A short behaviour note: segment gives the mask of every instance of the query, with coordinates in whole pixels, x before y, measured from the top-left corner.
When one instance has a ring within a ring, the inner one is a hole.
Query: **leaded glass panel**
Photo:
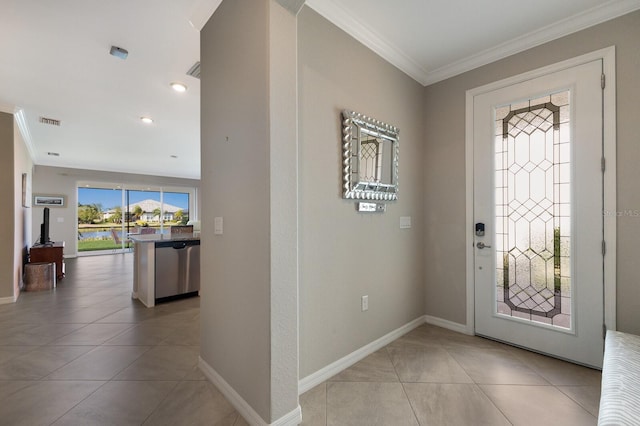
[[[495,108],[495,139],[496,165],[495,179],[496,193],[496,277],[497,313],[564,328],[571,327],[571,206],[570,118],[569,90],[554,94]]]

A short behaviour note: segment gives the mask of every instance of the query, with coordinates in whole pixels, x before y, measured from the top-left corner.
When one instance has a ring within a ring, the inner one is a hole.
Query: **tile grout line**
[[[156,411],[162,404],[171,394],[179,385],[182,381],[180,379],[179,381],[175,381],[175,382],[174,386],[170,389],[162,399],[160,399],[153,409],[149,413],[145,418],[140,424],[141,426],[145,424],[149,419]]]
[[[560,387],[561,386],[574,387],[591,387],[588,385],[551,385],[553,386],[560,392],[568,398],[575,402],[576,404],[586,411],[589,415],[593,416],[597,421],[599,415],[595,415],[590,412],[582,403],[578,401],[570,395],[569,395],[563,391]]]
[[[476,386],[479,390],[498,412],[500,412],[507,422],[513,426],[514,424],[511,420],[501,408],[497,406],[497,405],[494,401],[484,390],[481,385],[474,382],[474,386]],[[501,385],[491,385],[494,386],[503,386]]]
[[[105,381],[93,391],[91,392],[84,398],[79,401],[71,407],[60,416],[53,421],[53,422],[49,423],[50,426],[53,425],[62,418],[79,405],[84,401],[94,394],[100,389],[104,386],[105,386],[107,382]]]
[[[388,344],[384,348],[386,354],[393,368],[404,395],[412,411],[415,420],[417,425],[421,425],[419,420],[417,416],[416,410],[412,403],[410,398],[409,398],[405,388],[404,383],[401,379],[394,362],[388,350]]]

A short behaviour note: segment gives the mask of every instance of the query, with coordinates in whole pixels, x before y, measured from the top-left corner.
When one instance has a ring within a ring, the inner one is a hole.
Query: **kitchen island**
[[[147,307],[152,307],[161,302],[198,295],[200,284],[200,238],[198,233],[192,234],[175,234],[171,235],[149,234],[129,235],[134,244],[134,274],[132,298],[137,299]]]

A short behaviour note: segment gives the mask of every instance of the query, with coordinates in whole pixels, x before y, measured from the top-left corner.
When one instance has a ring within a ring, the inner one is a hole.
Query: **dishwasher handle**
[[[184,242],[175,242],[172,247],[177,250],[183,249],[186,248],[187,244]]]

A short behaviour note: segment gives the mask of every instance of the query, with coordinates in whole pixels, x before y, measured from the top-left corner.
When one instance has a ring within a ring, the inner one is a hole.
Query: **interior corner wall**
[[[201,240],[202,251],[201,268],[201,358],[209,366],[268,423],[271,416],[270,388],[271,382],[270,359],[270,182],[268,22],[268,0],[224,0],[201,32],[201,203],[203,212]],[[222,218],[223,234],[214,236],[214,217]]]
[[[5,201],[4,207],[10,212],[14,212],[15,206],[14,179],[15,181],[14,164],[14,119],[11,113],[0,112],[0,145],[3,154],[0,158],[0,199]],[[0,223],[0,302],[12,301],[15,296],[14,291],[14,265],[15,247],[14,236],[15,214],[4,214],[3,220]]]
[[[425,171],[426,241],[427,247],[436,248],[425,253],[424,260],[426,268],[426,314],[460,323],[466,323],[465,236],[470,230],[465,229],[465,96],[467,90],[613,45],[616,49],[617,114],[617,212],[631,212],[617,218],[617,329],[640,335],[640,271],[637,267],[637,259],[640,252],[636,244],[640,239],[640,167],[640,144],[638,140],[638,118],[640,114],[640,85],[637,80],[640,73],[640,50],[637,45],[640,38],[640,10],[581,31],[424,88],[425,109],[424,118],[427,149],[423,158]]]
[[[81,169],[44,166],[37,166],[33,168],[32,193],[37,194],[43,194],[62,195],[66,197],[66,206],[59,208],[50,208],[50,237],[52,241],[65,241],[64,256],[77,256],[77,207],[78,203],[77,192],[78,181],[102,182],[112,184],[130,184],[194,188],[198,189],[200,185],[199,180],[170,177],[134,174]],[[32,237],[30,241],[30,246],[40,234],[40,226],[43,216],[43,207],[32,206],[30,224]]]
[[[14,295],[18,295],[22,285],[23,267],[26,262],[32,239],[32,229],[31,225],[32,213],[32,209],[28,207],[23,206],[23,190],[26,190],[25,196],[31,198],[31,192],[27,188],[23,188],[22,175],[26,173],[27,181],[27,187],[29,187],[33,177],[33,163],[30,154],[20,133],[17,125],[14,125],[14,226],[14,257],[13,261],[14,283]],[[31,200],[27,198],[27,203],[31,205]]]
[[[423,87],[305,5],[298,17],[299,151],[299,242],[300,376],[304,378],[424,314],[424,205]],[[400,128],[399,183],[399,200],[388,204],[385,213],[358,213],[355,201],[342,199],[342,156],[341,113],[342,109],[350,109]],[[412,217],[412,229],[399,229],[400,216]],[[361,298],[369,295],[369,310],[361,312]]]

